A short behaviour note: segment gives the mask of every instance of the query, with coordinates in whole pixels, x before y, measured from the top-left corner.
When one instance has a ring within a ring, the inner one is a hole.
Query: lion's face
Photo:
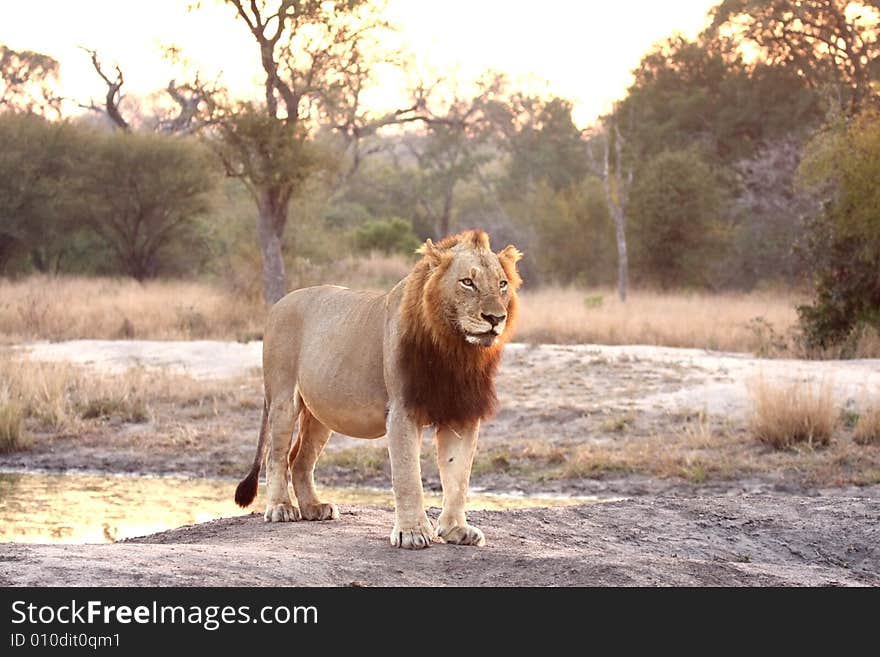
[[[508,306],[514,291],[497,255],[489,250],[476,250],[466,248],[454,254],[452,261],[444,274],[441,282],[448,310],[447,318],[469,344],[485,347],[495,344],[506,328],[508,317]]]
[[[425,320],[434,325],[445,324],[445,328],[436,327],[446,338],[483,348],[491,347],[504,341],[509,335],[516,306],[516,291],[522,281],[516,270],[516,263],[522,256],[514,246],[509,246],[496,254],[489,249],[488,237],[480,231],[471,231],[445,240],[435,245],[429,239],[421,250],[429,269],[425,292],[428,302],[422,305],[423,311],[427,310]]]

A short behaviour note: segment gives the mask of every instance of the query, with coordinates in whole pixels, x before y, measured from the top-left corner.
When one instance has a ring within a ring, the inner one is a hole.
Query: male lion
[[[249,475],[239,484],[234,498],[240,506],[248,506],[255,498],[261,466],[268,453],[266,522],[339,519],[337,505],[320,501],[315,490],[313,469],[332,431],[362,438],[388,437],[397,520],[390,536],[392,546],[414,549],[427,548],[438,535],[447,543],[484,546],[484,533],[466,522],[465,503],[481,419],[493,413],[497,402],[493,381],[504,343],[509,339],[517,306],[516,291],[521,283],[515,264],[522,255],[513,245],[493,254],[486,232],[468,231],[433,244],[430,239],[418,250],[423,256],[408,275],[387,294],[356,291],[329,285],[296,290],[279,301],[269,312],[263,346],[264,408],[256,455]],[[419,458],[422,428],[429,425],[436,427],[437,456],[443,491],[443,508],[436,529],[425,514]],[[288,490],[288,467],[300,509],[292,505]],[[291,447],[293,429],[299,418],[298,441]]]

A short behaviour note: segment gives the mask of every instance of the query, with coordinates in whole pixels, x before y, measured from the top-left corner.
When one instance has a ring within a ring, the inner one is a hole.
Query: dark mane
[[[404,403],[422,425],[463,425],[491,416],[498,407],[494,379],[502,354],[503,344],[511,335],[516,307],[515,287],[510,294],[507,325],[497,344],[483,348],[467,344],[445,319],[440,280],[451,262],[453,255],[447,252],[442,254],[439,264],[430,262],[427,255],[416,265],[405,286],[401,308],[402,332],[399,356],[399,363],[404,385]],[[441,241],[436,247],[444,251],[466,240],[476,248],[488,248],[488,237],[481,231],[470,231]],[[513,264],[501,263],[507,273],[515,272]]]

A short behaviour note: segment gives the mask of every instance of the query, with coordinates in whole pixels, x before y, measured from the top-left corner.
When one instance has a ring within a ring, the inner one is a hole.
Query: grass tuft
[[[4,384],[0,384],[0,453],[8,453],[21,450],[24,446],[22,430],[24,415],[24,410],[19,400],[13,397],[10,390]]]
[[[853,441],[860,445],[880,445],[880,403],[872,406],[868,406],[865,410],[861,412],[855,425],[853,432]]]
[[[799,444],[804,444],[811,447],[828,445],[839,420],[833,397],[833,386],[827,379],[818,384],[807,381],[799,381],[782,384],[773,384],[760,377],[747,384],[752,404],[750,428],[756,439],[777,449],[787,449]]]

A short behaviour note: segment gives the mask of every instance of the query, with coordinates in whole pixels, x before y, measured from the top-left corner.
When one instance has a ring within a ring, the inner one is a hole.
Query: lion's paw
[[[461,545],[477,546],[482,547],[486,545],[486,540],[484,534],[479,528],[467,524],[463,526],[456,525],[446,528],[441,528],[438,535],[447,543]]]
[[[427,519],[415,527],[407,527],[403,528],[395,524],[390,536],[391,546],[406,549],[423,549],[431,546],[432,542],[437,538],[437,533],[432,523]]]
[[[277,504],[268,504],[264,516],[265,522],[294,522],[301,519],[301,515],[298,508],[289,503],[281,503]]]
[[[338,507],[334,504],[330,503],[320,503],[316,504],[300,504],[300,510],[303,519],[313,521],[338,520],[340,516]]]

